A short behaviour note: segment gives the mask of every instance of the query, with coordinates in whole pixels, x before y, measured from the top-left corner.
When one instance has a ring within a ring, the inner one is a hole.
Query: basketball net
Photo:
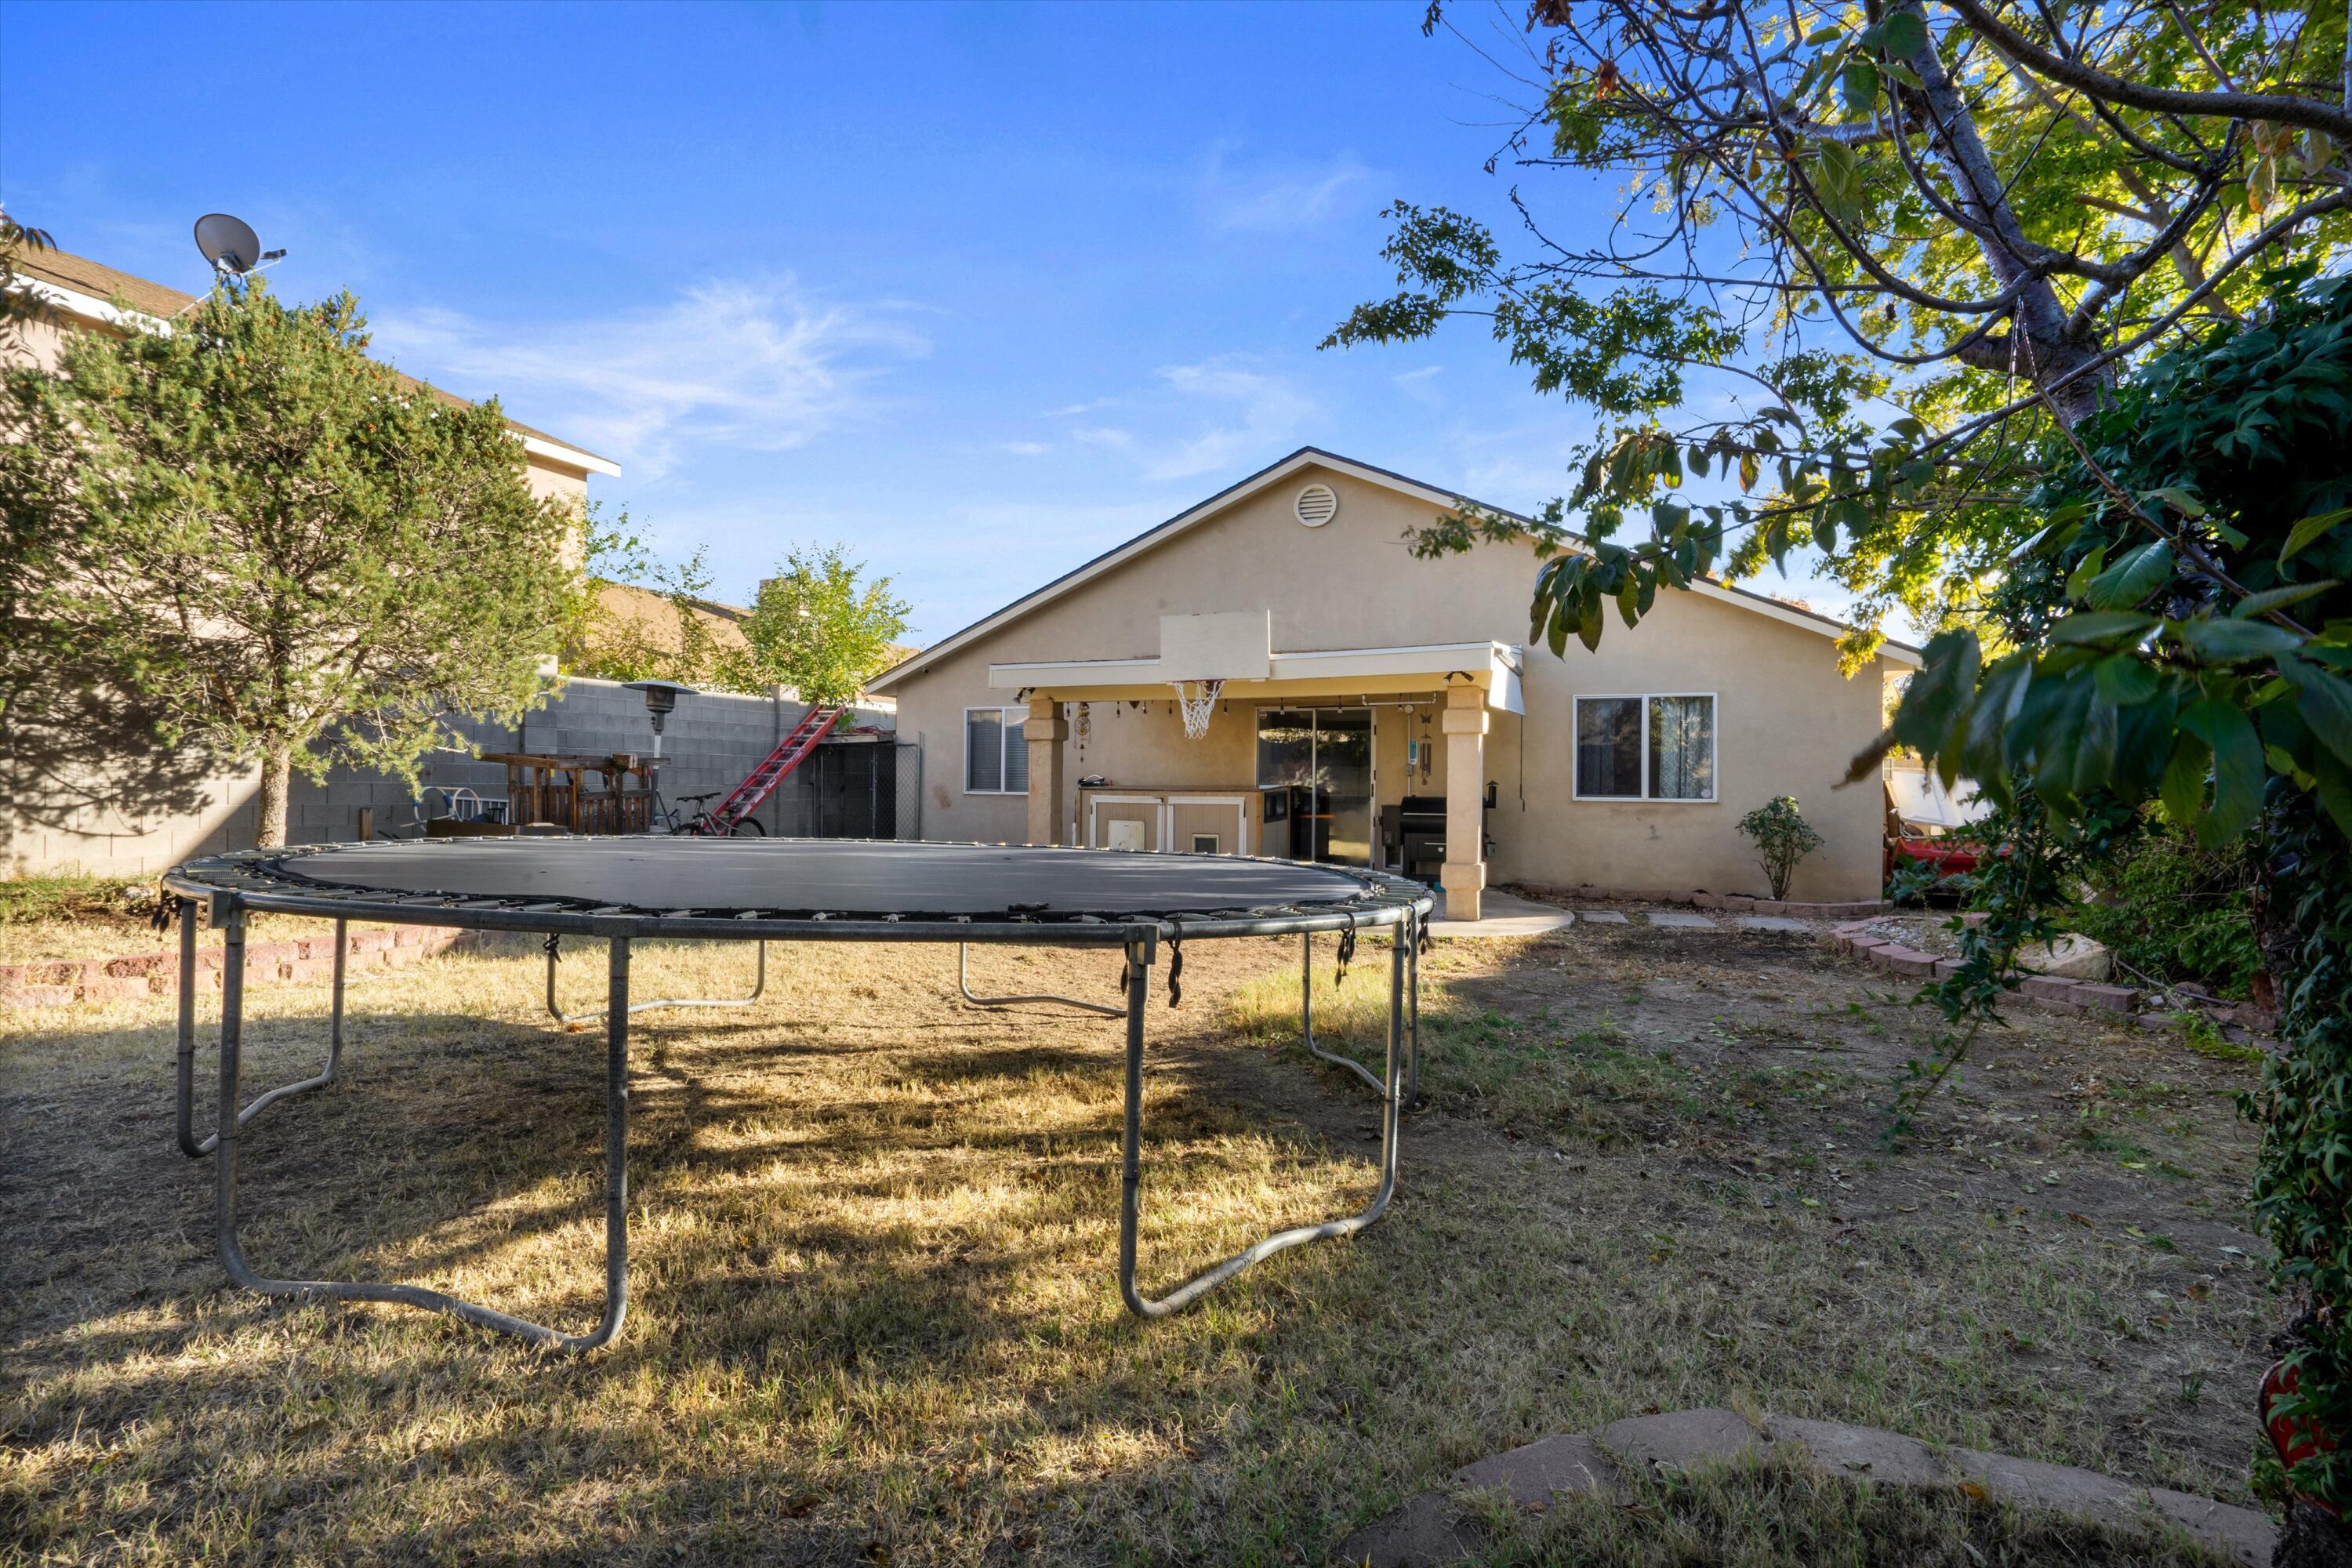
[[[1205,738],[1214,708],[1224,683],[1222,679],[1208,679],[1196,682],[1175,681],[1171,683],[1175,689],[1185,731],[1189,739],[1196,741]]]

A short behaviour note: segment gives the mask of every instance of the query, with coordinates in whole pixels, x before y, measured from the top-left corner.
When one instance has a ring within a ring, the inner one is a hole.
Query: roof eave
[[[130,327],[151,331],[170,331],[172,320],[108,300],[51,279],[19,273],[10,287],[29,295],[53,309],[109,326]],[[588,474],[614,478],[622,476],[621,465],[608,458],[509,421],[509,428],[530,456]]]
[[[1201,521],[1272,485],[1303,466],[1321,466],[1449,508],[1466,504],[1523,524],[1533,521],[1521,514],[1434,487],[1406,476],[1307,445],[971,624],[887,671],[870,688],[877,690],[923,672],[941,658],[1166,542]],[[1704,595],[1822,635],[1838,637],[1853,628],[1825,616],[1707,578],[1693,587],[1713,591]],[[1919,651],[1889,640],[1882,645],[1879,656],[1918,668]]]

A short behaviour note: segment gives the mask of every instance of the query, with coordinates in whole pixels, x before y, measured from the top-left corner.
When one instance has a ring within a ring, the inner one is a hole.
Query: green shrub
[[[1794,796],[1777,797],[1742,817],[1738,829],[1755,842],[1759,858],[1759,864],[1767,875],[1772,900],[1785,900],[1796,864],[1824,843],[1821,836],[1805,822]]]
[[[2109,947],[2124,963],[2158,981],[2199,983],[2221,996],[2242,997],[2262,962],[2249,907],[2255,872],[2250,850],[2242,841],[2219,849],[2205,849],[2158,809],[2150,812],[2121,858],[2096,872],[2091,899],[2076,912],[2079,930]]]

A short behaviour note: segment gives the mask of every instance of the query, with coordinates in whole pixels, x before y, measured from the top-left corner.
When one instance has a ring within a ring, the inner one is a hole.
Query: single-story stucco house
[[[925,838],[1287,856],[1436,874],[1450,919],[1474,920],[1489,882],[1601,888],[1663,896],[1767,891],[1738,819],[1773,796],[1792,795],[1826,842],[1796,873],[1791,900],[1836,903],[1876,899],[1881,889],[1884,795],[1876,781],[1836,789],[1851,760],[1882,728],[1885,681],[1919,663],[1916,650],[1893,643],[1851,677],[1840,670],[1835,620],[1717,582],[1664,593],[1636,628],[1612,622],[1597,651],[1525,646],[1536,555],[1528,545],[1488,543],[1436,562],[1412,558],[1404,533],[1460,504],[1456,493],[1312,447],[1301,449],[903,661],[873,682],[876,693],[897,699],[900,735],[925,747]],[[1174,681],[1223,680],[1202,739],[1188,738]]]

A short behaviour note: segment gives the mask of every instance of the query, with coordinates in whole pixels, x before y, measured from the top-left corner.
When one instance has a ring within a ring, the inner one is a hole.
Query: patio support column
[[[1484,850],[1485,738],[1489,723],[1484,689],[1467,684],[1448,687],[1441,726],[1446,741],[1446,850],[1440,880],[1445,895],[1444,916],[1448,921],[1478,921],[1486,879]]]
[[[1066,746],[1070,726],[1062,716],[1062,704],[1046,693],[1032,692],[1029,699],[1030,716],[1025,726],[1029,759],[1027,841],[1030,845],[1053,846],[1061,843],[1066,789]]]

